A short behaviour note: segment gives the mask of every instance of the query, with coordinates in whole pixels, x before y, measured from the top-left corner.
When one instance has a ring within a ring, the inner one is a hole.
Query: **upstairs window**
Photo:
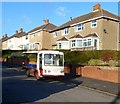
[[[76,31],[82,31],[84,28],[84,24],[82,23],[80,24],[78,24],[76,28]]]
[[[91,28],[93,28],[97,27],[97,21],[96,20],[92,20],[91,23]]]
[[[35,34],[32,34],[31,37],[34,38],[35,36]]]
[[[64,29],[62,34],[65,35],[67,35],[69,32],[69,28],[66,28]]]
[[[40,36],[40,32],[36,33],[39,35],[37,36]]]
[[[54,32],[54,37],[57,37],[57,31]]]

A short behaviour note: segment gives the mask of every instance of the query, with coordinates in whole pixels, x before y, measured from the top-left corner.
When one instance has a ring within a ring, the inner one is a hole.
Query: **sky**
[[[89,13],[93,11],[93,6],[98,3],[101,4],[101,8],[113,13],[114,14],[118,15],[118,2],[2,2],[1,4],[0,2],[0,7],[2,11],[2,13],[0,12],[1,16],[2,15],[0,20],[0,24],[2,24],[2,33],[0,29],[1,36],[0,37],[5,34],[8,34],[8,36],[11,36],[16,33],[15,32],[17,29],[19,32],[20,28],[23,28],[23,31],[27,32],[39,26],[44,24],[44,21],[42,20],[49,19],[50,23],[55,24],[53,25],[59,26],[66,22],[70,20],[70,17],[74,18],[78,16],[81,16],[85,14]]]

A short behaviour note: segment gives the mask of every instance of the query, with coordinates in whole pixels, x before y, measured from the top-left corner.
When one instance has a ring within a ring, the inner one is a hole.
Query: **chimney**
[[[16,34],[18,34],[18,30],[16,30]]]
[[[93,11],[95,12],[96,11],[100,11],[101,9],[100,4],[97,4],[93,6]]]
[[[8,37],[6,33],[5,36],[6,37]]]
[[[20,28],[20,33],[23,32],[23,28]]]
[[[48,24],[49,22],[49,20],[47,19],[43,21],[46,23],[44,24]]]

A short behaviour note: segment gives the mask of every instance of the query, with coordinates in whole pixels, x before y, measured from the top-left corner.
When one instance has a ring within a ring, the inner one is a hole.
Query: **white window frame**
[[[76,32],[81,31],[85,30],[84,29],[84,25],[85,24],[81,23],[77,25],[76,28]]]
[[[30,49],[35,49],[35,44],[33,43],[31,44],[30,45]]]
[[[54,33],[54,37],[57,37],[58,33],[56,30]]]
[[[77,39],[77,45],[78,48],[82,48],[83,46],[83,39]],[[78,44],[79,42],[78,41],[82,42],[81,43],[81,44],[82,45]]]
[[[72,40],[71,41],[71,48],[75,48],[76,46],[76,39]]]
[[[71,44],[71,48],[82,48],[83,46],[83,42],[82,44],[83,40],[82,38],[74,38],[70,40]],[[82,45],[81,46],[78,44],[78,40],[79,42],[80,40]]]
[[[69,33],[69,28],[64,28],[62,31],[62,35],[68,35]]]
[[[91,28],[96,28],[97,26],[97,20],[95,19],[91,21]]]
[[[38,36],[40,36],[41,32],[39,32],[41,31],[37,32]]]
[[[69,41],[58,41],[57,44],[57,49],[70,49],[69,43],[70,45]],[[59,46],[61,43],[61,47]]]
[[[31,34],[31,37],[34,38],[35,37],[35,33]]]
[[[91,37],[86,37],[88,38],[84,38],[83,40],[83,47],[89,47],[93,46],[93,38]],[[88,43],[92,42],[91,43],[91,44]],[[86,45],[84,45],[85,44],[86,42]]]
[[[58,49],[61,49],[62,47],[62,43],[58,43]]]

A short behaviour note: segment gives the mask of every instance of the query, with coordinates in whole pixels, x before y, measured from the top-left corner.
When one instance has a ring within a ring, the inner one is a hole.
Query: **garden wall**
[[[107,66],[105,70],[104,66],[102,69],[102,67],[92,66],[86,66],[84,67],[80,67],[76,68],[76,74],[79,75],[90,78],[92,78],[100,80],[108,81],[118,83],[120,83],[120,75],[119,77],[120,73],[120,70],[118,68],[112,69],[112,66],[110,69],[110,66],[108,70]]]

